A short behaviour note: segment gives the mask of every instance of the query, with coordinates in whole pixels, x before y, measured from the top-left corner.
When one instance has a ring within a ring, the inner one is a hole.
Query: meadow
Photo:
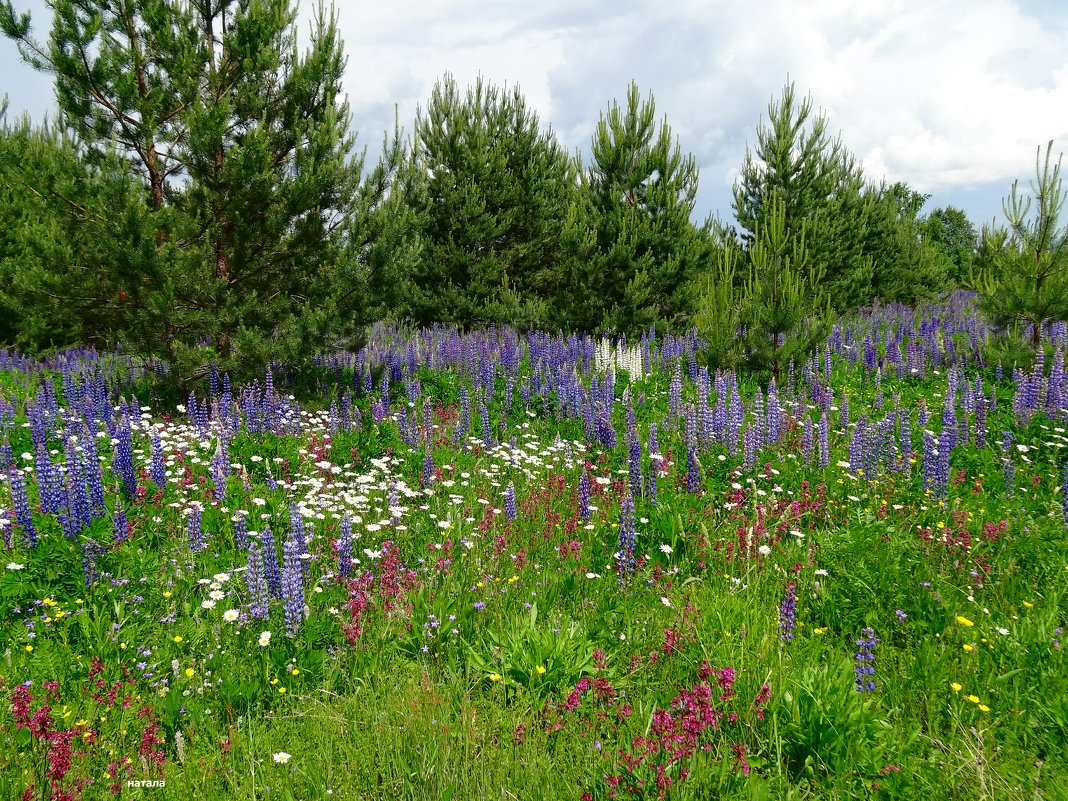
[[[490,330],[372,328],[362,351],[322,356],[316,374],[291,375],[283,365],[244,387],[214,373],[181,404],[158,389],[158,366],[115,354],[71,350],[44,359],[0,352],[0,638],[0,798],[380,799],[834,798],[1047,799],[1068,797],[1068,673],[1062,641],[1068,618],[1068,331],[1063,323],[1047,327],[1034,365],[993,364],[987,355],[993,333],[966,296],[939,305],[876,308],[839,321],[815,357],[769,383],[702,368],[698,338],[651,334],[631,342]]]

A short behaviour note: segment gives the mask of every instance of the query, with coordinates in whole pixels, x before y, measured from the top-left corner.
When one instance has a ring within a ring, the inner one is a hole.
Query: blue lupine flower
[[[262,553],[264,568],[264,574],[270,594],[275,597],[282,597],[282,580],[278,565],[277,551],[270,525],[265,523],[261,536],[262,544]]]
[[[505,492],[505,511],[507,519],[512,521],[516,520],[517,515],[516,508],[515,490],[513,482],[509,482]]]
[[[780,638],[784,640],[794,640],[794,630],[796,623],[796,608],[797,598],[796,583],[792,581],[788,583],[786,591],[780,605],[779,614],[779,622]]]
[[[303,581],[302,550],[295,531],[291,530],[283,546],[282,590],[284,606],[284,618],[287,635],[291,637],[297,635],[303,616],[304,602]]]
[[[876,686],[873,680],[875,674],[874,659],[875,661],[874,649],[881,640],[875,637],[874,629],[869,626],[861,630],[861,638],[856,641],[858,650],[855,656],[855,686],[857,692],[875,691]]]
[[[247,568],[244,578],[249,593],[250,605],[250,614],[253,618],[262,620],[267,618],[269,613],[268,604],[268,589],[264,573],[264,565],[259,547],[255,542],[251,542],[248,549]]]

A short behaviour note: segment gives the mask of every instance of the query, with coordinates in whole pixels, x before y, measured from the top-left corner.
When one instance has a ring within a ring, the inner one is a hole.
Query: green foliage
[[[1054,164],[1052,160],[1053,141],[1049,141],[1044,161],[1039,147],[1036,156],[1036,179],[1031,183],[1032,196],[1026,197],[1020,193],[1018,180],[1013,183],[1010,196],[1002,204],[1009,228],[984,227],[980,252],[970,276],[971,285],[981,294],[981,307],[996,322],[1004,326],[1016,320],[1030,326],[1032,348],[1039,346],[1041,326],[1047,321],[1068,319],[1068,224],[1059,225],[1066,197],[1061,178],[1061,158]]]
[[[830,138],[826,116],[814,112],[811,97],[798,101],[793,83],[784,87],[780,100],[769,103],[768,119],[758,126],[756,148],[746,152],[745,163],[734,189],[734,208],[747,242],[752,242],[774,211],[775,198],[783,204],[785,238],[790,244],[804,239],[806,256],[802,272],[821,271],[820,283],[834,309],[839,311],[870,304],[874,299],[914,302],[944,288],[948,267],[945,257],[924,245],[917,215],[926,198],[901,183],[878,187],[867,184],[855,158],[838,138]]]
[[[747,241],[752,242],[760,229],[767,228],[776,197],[782,205],[784,234],[788,245],[806,239],[808,259],[803,266],[806,270],[819,266],[823,271],[833,306],[840,309],[860,304],[865,300],[865,289],[871,279],[870,266],[862,257],[863,224],[862,203],[863,179],[861,169],[840,139],[831,139],[826,116],[814,113],[811,96],[798,102],[793,83],[784,86],[780,100],[769,102],[767,121],[760,121],[755,150],[746,149],[745,163],[734,187],[734,209]]]
[[[130,349],[147,354],[166,354],[178,376],[189,377],[209,361],[234,374],[254,374],[270,359],[285,358],[298,364],[310,356],[332,314],[358,311],[353,303],[338,305],[330,286],[345,221],[357,198],[361,163],[350,158],[349,110],[339,94],[345,63],[335,17],[318,12],[307,52],[297,50],[294,6],[287,0],[176,4],[162,0],[142,0],[120,4],[63,0],[54,3],[51,40],[47,46],[32,39],[29,15],[17,15],[9,1],[0,8],[0,26],[32,66],[55,77],[59,106],[88,165],[109,169],[123,159],[142,187],[143,206],[132,206],[122,231],[128,253],[112,272],[130,311],[122,332]],[[77,300],[67,279],[57,301]],[[124,248],[110,248],[113,259]]]
[[[956,286],[962,286],[966,280],[978,252],[979,236],[974,224],[969,220],[965,212],[952,206],[932,210],[920,223],[921,231],[926,242],[939,250],[952,261],[951,278]]]
[[[928,197],[910,189],[906,184],[900,182],[865,191],[867,221],[863,253],[872,266],[866,303],[875,299],[908,303],[931,298],[946,291],[954,265],[944,252],[924,240],[922,223],[917,216]]]
[[[629,86],[625,109],[613,101],[607,113],[601,115],[592,143],[593,164],[584,176],[581,208],[567,219],[566,228],[571,250],[566,277],[559,285],[558,322],[565,327],[590,331],[606,328],[621,333],[634,334],[655,325],[679,329],[687,324],[694,305],[690,286],[707,259],[707,237],[689,221],[697,192],[698,170],[693,156],[683,155],[665,120],[656,126],[654,97],[641,100],[636,83]]]
[[[123,161],[114,158],[91,166],[80,157],[77,139],[62,125],[33,128],[26,119],[0,128],[0,286],[0,342],[33,350],[86,344],[109,345],[129,325],[132,309],[129,300],[142,282],[133,267],[139,258],[144,197]]]
[[[808,264],[803,225],[800,238],[792,239],[786,229],[786,205],[773,198],[769,214],[759,225],[746,255],[748,269],[737,286],[731,250],[725,250],[704,294],[695,322],[706,345],[702,355],[709,366],[715,369],[728,367],[738,362],[753,370],[779,380],[781,372],[792,362],[801,363],[826,336],[830,327],[825,296],[821,288],[822,270]]]
[[[453,322],[466,326],[494,324],[535,325],[545,320],[546,302],[555,289],[557,267],[562,258],[560,229],[574,198],[576,183],[572,162],[551,129],[542,130],[536,113],[529,109],[518,87],[508,91],[480,79],[464,95],[450,74],[436,84],[427,107],[417,115],[410,172],[401,188],[422,249],[404,284],[404,297],[396,313],[422,324]]]

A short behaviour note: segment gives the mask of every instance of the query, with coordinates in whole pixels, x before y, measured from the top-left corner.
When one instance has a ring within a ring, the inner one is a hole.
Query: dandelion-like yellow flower
[[[291,671],[291,675],[296,676],[300,674],[300,670],[297,668],[293,668]]]
[[[279,687],[278,689],[278,693],[281,694],[285,694],[288,690],[284,687]]]
[[[180,635],[176,635],[172,638],[174,643],[180,643],[183,641],[183,637]]]
[[[965,700],[966,700],[972,703],[977,704],[981,701],[979,698],[973,694],[964,696]]]
[[[955,693],[959,693],[962,689],[962,685],[956,682],[952,682],[950,686]]]
[[[979,710],[985,713],[989,713],[990,712],[990,708],[984,704],[979,704],[978,706]]]
[[[974,648],[971,644],[964,644],[962,649],[966,652],[971,652],[975,649]]]
[[[538,665],[535,669],[538,674],[541,675],[545,673],[546,672],[546,668],[542,665]]]
[[[1033,608],[1033,604],[1031,602],[1023,601],[1023,606],[1028,609]]]
[[[964,616],[958,615],[956,617],[956,621],[963,626],[970,627],[974,626],[974,622]]]
[[[188,677],[192,677],[195,673],[194,668],[190,667],[185,670],[185,675]]]
[[[493,682],[497,682],[501,680],[501,675],[498,673],[493,673],[489,675],[489,679]]]
[[[29,653],[33,651],[34,649],[33,645],[28,645],[26,646],[25,647],[25,651]]]

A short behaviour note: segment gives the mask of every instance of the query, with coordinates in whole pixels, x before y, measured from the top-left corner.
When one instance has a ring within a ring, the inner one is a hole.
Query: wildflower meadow
[[[839,319],[814,355],[768,382],[703,367],[699,337],[649,333],[631,341],[493,330],[371,328],[362,350],[322,355],[311,373],[279,364],[240,387],[214,370],[185,398],[163,391],[164,363],[80,349],[38,359],[0,352],[0,695],[0,799],[802,799],[1068,798],[1068,669],[1062,644],[1068,617],[1068,331],[1062,322],[1042,327],[1040,347],[1024,365],[990,357],[991,328],[966,294],[915,310],[886,305]]]

